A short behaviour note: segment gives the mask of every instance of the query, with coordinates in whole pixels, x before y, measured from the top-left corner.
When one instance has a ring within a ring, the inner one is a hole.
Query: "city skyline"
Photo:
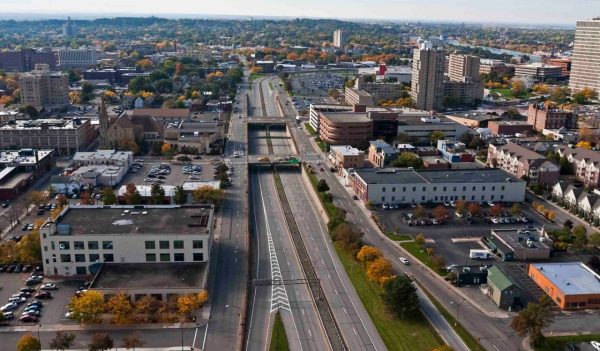
[[[568,2],[552,0],[550,1],[536,0],[525,2],[510,0],[505,1],[501,7],[491,7],[488,2],[480,1],[457,0],[450,3],[442,0],[431,0],[425,3],[414,0],[390,0],[375,6],[365,1],[354,1],[350,3],[340,0],[332,0],[325,3],[314,0],[305,0],[301,5],[272,0],[264,0],[252,3],[239,0],[226,0],[219,2],[218,6],[209,7],[190,0],[183,0],[175,7],[167,3],[155,3],[150,5],[146,2],[135,0],[124,1],[108,0],[98,3],[77,2],[58,0],[51,2],[40,0],[8,0],[3,3],[4,15],[20,13],[22,18],[35,17],[61,17],[69,15],[78,15],[82,17],[109,16],[149,15],[169,17],[238,16],[277,17],[305,17],[351,19],[364,19],[398,21],[433,21],[495,23],[516,23],[538,25],[574,25],[576,20],[589,19],[600,14],[600,3],[592,0],[575,0]],[[386,11],[378,11],[385,5]],[[28,9],[24,14],[23,9]]]

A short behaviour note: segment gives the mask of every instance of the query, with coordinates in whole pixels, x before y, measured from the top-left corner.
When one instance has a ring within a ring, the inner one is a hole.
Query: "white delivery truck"
[[[490,250],[480,249],[471,249],[469,254],[469,258],[474,259],[489,259],[491,255],[492,254],[488,251]]]

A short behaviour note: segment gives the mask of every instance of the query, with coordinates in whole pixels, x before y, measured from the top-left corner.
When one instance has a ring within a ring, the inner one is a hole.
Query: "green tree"
[[[74,345],[74,341],[76,337],[75,334],[61,331],[57,331],[54,338],[51,341],[49,345],[51,349],[61,350],[65,350],[70,348]]]
[[[584,225],[578,225],[573,228],[572,233],[574,237],[573,244],[576,248],[581,248],[587,245],[588,243],[587,231]]]
[[[423,167],[423,162],[421,158],[417,154],[409,152],[403,152],[398,155],[398,157],[390,163],[390,167],[412,167],[415,169],[419,169]]]
[[[192,195],[195,201],[199,203],[210,203],[218,205],[223,201],[224,197],[224,191],[221,189],[215,189],[210,186],[202,186],[194,191]]]
[[[184,204],[187,202],[187,195],[184,190],[182,185],[176,186],[174,191],[173,200],[174,203],[179,205]]]
[[[39,112],[34,106],[30,105],[26,105],[20,109],[19,108],[20,112],[27,114],[30,117],[34,119],[38,117],[39,116]]]
[[[88,345],[88,351],[104,351],[113,348],[114,344],[112,339],[107,333],[103,333],[99,332],[92,335],[91,341]]]
[[[552,318],[552,312],[551,308],[552,302],[545,294],[537,303],[531,302],[512,320],[511,325],[518,335],[523,336],[529,335],[534,344],[536,344],[543,340],[544,337],[542,333],[543,329],[551,324]]]
[[[107,205],[111,205],[116,204],[117,200],[117,198],[113,190],[109,187],[105,187],[102,191],[101,194],[101,198],[104,204]]]
[[[438,130],[434,131],[430,134],[430,140],[432,145],[437,146],[437,141],[445,138],[445,134],[441,131]]]
[[[165,192],[161,185],[156,183],[152,185],[151,190],[151,195],[150,202],[153,204],[164,204]]]
[[[559,158],[560,172],[562,175],[568,175],[573,174],[572,166],[566,156],[563,156]]]
[[[317,191],[320,192],[326,192],[330,190],[330,188],[327,183],[325,179],[320,179],[318,182],[317,187]]]
[[[85,81],[82,85],[81,96],[81,101],[83,102],[87,102],[92,100],[94,96],[94,91],[95,87],[92,83],[86,82]]]
[[[26,334],[22,335],[19,339],[16,346],[16,350],[19,351],[37,351],[41,350],[41,342],[30,333]]]
[[[600,246],[600,233],[596,232],[589,236],[589,243],[594,246]]]
[[[67,72],[69,83],[75,83],[81,80],[81,76],[78,74],[72,69],[71,69]]]
[[[389,311],[397,317],[404,319],[415,317],[419,311],[419,302],[415,287],[412,281],[408,277],[399,275],[394,277],[385,284],[383,290],[382,298]]]
[[[520,81],[518,80],[513,82],[511,87],[512,89],[512,93],[513,97],[518,98],[525,94],[526,90],[525,85]]]
[[[558,104],[563,104],[567,102],[568,101],[568,97],[570,93],[570,89],[568,87],[564,86],[556,86],[552,91],[550,95],[550,100]]]
[[[142,91],[154,92],[154,89],[151,83],[149,78],[145,77],[136,77],[131,80],[128,85],[128,89],[131,93],[136,94]]]

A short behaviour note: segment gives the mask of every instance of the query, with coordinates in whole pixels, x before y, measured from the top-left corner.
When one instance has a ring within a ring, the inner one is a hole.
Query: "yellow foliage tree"
[[[39,229],[33,231],[22,237],[17,246],[18,255],[21,261],[27,263],[32,264],[38,262],[42,260],[40,240]],[[37,228],[38,228],[42,225],[40,224]]]
[[[579,141],[576,145],[576,147],[582,148],[584,149],[591,150],[592,148],[592,146],[590,142],[588,141]]]
[[[357,255],[357,259],[361,262],[366,265],[373,261],[374,261],[379,258],[382,257],[382,253],[377,248],[370,246],[364,245],[360,250]]]
[[[187,315],[189,318],[190,314],[202,306],[208,299],[208,294],[204,289],[198,293],[194,294],[186,294],[178,297],[177,302],[177,309],[180,314]]]
[[[95,290],[89,290],[86,292],[82,293],[80,297],[74,296],[70,301],[69,306],[73,314],[73,318],[85,324],[98,323],[101,319],[102,314],[104,311],[104,301],[102,293]]]
[[[137,66],[143,69],[151,69],[154,65],[152,61],[150,59],[146,58],[137,62]]]
[[[374,282],[381,284],[383,278],[392,276],[393,273],[392,268],[390,263],[387,259],[383,258],[378,258],[370,263],[367,268],[366,274],[368,279]]]
[[[161,148],[161,152],[162,154],[166,154],[170,152],[171,151],[171,147],[170,144],[166,143],[164,143]]]
[[[41,350],[41,342],[30,333],[26,334],[22,335],[19,339],[16,346],[16,350],[19,351],[34,351]]]
[[[122,293],[119,293],[108,300],[106,304],[106,310],[114,315],[113,320],[114,324],[127,324],[131,322],[131,317],[133,310],[131,303],[128,296]]]
[[[69,99],[72,104],[75,104],[80,103],[81,99],[81,95],[79,92],[75,91],[72,91],[68,93]]]

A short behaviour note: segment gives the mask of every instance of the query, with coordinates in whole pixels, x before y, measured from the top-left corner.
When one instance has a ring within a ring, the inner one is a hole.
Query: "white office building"
[[[469,202],[491,201],[510,202],[520,202],[524,201],[526,183],[499,169],[481,169],[465,170],[461,169],[445,170],[382,169],[365,169],[354,171],[351,175],[351,184],[357,196],[364,202],[369,201],[371,205],[389,204],[419,204],[429,202],[438,203],[446,201],[452,201],[463,200]]]
[[[40,230],[44,275],[49,276],[71,276],[97,274],[103,263],[125,264],[170,263],[199,263],[208,261],[212,238],[213,206],[166,206],[114,206],[110,207],[80,206],[67,207],[56,220],[49,219]]]

